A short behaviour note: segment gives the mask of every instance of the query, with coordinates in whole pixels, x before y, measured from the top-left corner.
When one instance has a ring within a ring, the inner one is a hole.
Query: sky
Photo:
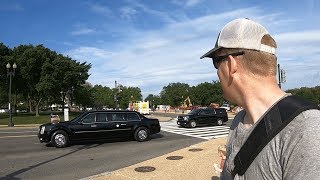
[[[92,64],[88,81],[93,85],[101,85],[113,88],[116,82],[124,86],[139,87],[144,98],[150,94],[159,95],[163,87],[176,82],[186,83],[193,87],[201,83],[216,81],[218,77],[210,59],[199,59],[204,53],[213,48],[218,34],[222,27],[231,20],[238,18],[249,18],[265,26],[277,42],[277,56],[280,67],[286,71],[286,82],[281,85],[284,90],[303,87],[312,87],[320,85],[320,14],[320,1],[314,0],[297,1],[293,0],[244,1],[236,0],[115,0],[57,0],[53,1],[45,0],[0,0],[0,42],[11,48],[24,44],[43,45],[52,50],[72,58],[80,62],[87,62]]]

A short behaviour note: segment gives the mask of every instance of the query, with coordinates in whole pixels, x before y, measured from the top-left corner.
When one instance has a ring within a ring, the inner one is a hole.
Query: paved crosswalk
[[[200,138],[208,140],[211,139],[215,139],[215,138],[227,136],[229,132],[229,127],[227,126],[211,126],[192,128],[187,128],[179,127],[176,122],[178,121],[176,120],[170,120],[172,121],[160,122],[161,130],[164,131],[183,135],[188,136]]]

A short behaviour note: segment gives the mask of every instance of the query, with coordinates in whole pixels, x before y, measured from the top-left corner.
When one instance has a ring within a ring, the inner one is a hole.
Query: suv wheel
[[[222,119],[218,119],[217,122],[217,123],[219,126],[223,125],[223,120]]]
[[[51,141],[52,145],[58,148],[62,148],[67,146],[69,143],[69,138],[66,132],[61,130],[59,130],[55,132],[54,133],[51,138]]]
[[[149,138],[149,129],[148,129],[144,127],[140,127],[138,128],[137,128],[134,134],[134,136],[135,140],[140,142],[147,141]]]
[[[196,121],[192,120],[190,122],[190,126],[191,128],[195,128],[197,125]]]

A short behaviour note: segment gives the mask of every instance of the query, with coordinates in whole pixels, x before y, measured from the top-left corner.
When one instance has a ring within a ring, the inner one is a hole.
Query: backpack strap
[[[243,175],[250,165],[266,145],[285,127],[298,115],[302,112],[311,109],[320,109],[318,106],[297,96],[287,96],[281,100],[275,105],[272,107],[268,113],[264,115],[264,116],[254,129],[240,150],[235,157],[234,162],[235,168],[231,173],[234,178],[236,174]]]

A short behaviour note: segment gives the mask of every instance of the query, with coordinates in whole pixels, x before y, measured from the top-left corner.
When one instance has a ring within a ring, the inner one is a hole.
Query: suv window
[[[200,109],[194,109],[187,114],[197,114],[202,110]]]
[[[94,123],[95,121],[95,114],[91,113],[92,114],[89,114],[82,119],[82,122],[85,123]]]
[[[111,120],[114,121],[126,121],[124,117],[124,113],[112,113],[111,116]]]
[[[135,113],[128,113],[127,116],[127,120],[129,121],[140,120],[139,116]]]
[[[107,122],[108,120],[108,116],[107,115],[109,114],[105,113],[97,113],[96,120],[96,122]]]
[[[216,113],[215,109],[211,108],[208,108],[206,109],[205,110],[208,115],[215,115]]]
[[[207,115],[207,112],[205,110],[201,110],[199,113],[199,115]]]

